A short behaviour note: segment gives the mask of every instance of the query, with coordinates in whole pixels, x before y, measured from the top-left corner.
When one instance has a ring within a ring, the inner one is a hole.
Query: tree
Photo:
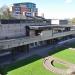
[[[74,18],[71,20],[72,24],[75,24],[75,18]]]
[[[4,6],[0,8],[0,19],[9,19],[13,18],[9,9],[7,6]]]

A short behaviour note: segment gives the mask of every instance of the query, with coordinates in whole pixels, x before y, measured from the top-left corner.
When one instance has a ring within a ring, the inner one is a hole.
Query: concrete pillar
[[[47,45],[50,45],[51,44],[49,39],[48,41],[47,39]]]
[[[59,41],[58,40],[56,37],[54,40],[54,44],[55,44]]]
[[[22,52],[29,53],[29,44],[21,46],[19,46],[17,52],[19,49],[19,52]]]
[[[51,44],[50,45],[57,43],[59,41],[56,39],[49,39],[51,40],[47,40],[47,44]]]
[[[56,39],[51,39],[51,44],[55,44],[56,43]]]
[[[65,30],[66,31],[70,31],[71,28],[70,27],[66,27]]]
[[[51,44],[54,44],[53,39],[51,39]]]
[[[25,46],[23,45],[24,46],[19,46],[17,51],[21,52],[25,52]]]
[[[29,53],[29,45],[28,43],[25,47],[26,53]]]
[[[50,46],[51,44],[51,38],[50,40]]]
[[[70,38],[73,38],[73,35],[69,35]]]
[[[16,55],[21,53],[25,53],[25,54],[29,53],[29,44],[28,44],[26,45],[25,45],[17,47],[11,49],[11,60],[14,61],[16,60]]]
[[[29,26],[24,27],[26,28],[26,36],[30,36],[30,30]]]
[[[16,59],[16,49],[18,48],[12,48],[11,51],[11,60],[14,62]]]

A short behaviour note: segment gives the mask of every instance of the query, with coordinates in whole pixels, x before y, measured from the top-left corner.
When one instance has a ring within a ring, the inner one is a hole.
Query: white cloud
[[[47,10],[40,9],[42,10],[39,10],[39,15],[42,15],[40,14],[44,12],[45,19],[46,18],[51,19],[49,18],[54,19],[60,19],[71,18],[75,17],[75,11],[68,11],[70,12],[64,11],[62,11],[50,10],[45,9]],[[41,13],[41,11],[42,11],[42,12]]]
[[[66,3],[72,3],[73,0],[65,0]]]

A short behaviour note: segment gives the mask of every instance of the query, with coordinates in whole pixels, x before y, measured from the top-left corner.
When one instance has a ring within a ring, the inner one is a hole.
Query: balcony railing
[[[46,35],[44,32],[44,34],[32,37],[29,37],[19,38],[7,40],[0,40],[0,50],[5,49],[6,49],[10,48],[24,45],[36,42],[46,40],[60,37],[70,35],[75,34],[75,30],[71,30],[73,31],[68,31],[55,33],[51,32],[53,33],[49,33],[52,31],[46,33]]]

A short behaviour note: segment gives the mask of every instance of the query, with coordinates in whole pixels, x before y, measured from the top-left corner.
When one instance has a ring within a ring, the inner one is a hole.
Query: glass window
[[[35,42],[35,45],[37,45],[37,42]]]
[[[20,14],[20,12],[16,12],[16,14]]]
[[[32,46],[34,46],[34,43],[29,44]]]

